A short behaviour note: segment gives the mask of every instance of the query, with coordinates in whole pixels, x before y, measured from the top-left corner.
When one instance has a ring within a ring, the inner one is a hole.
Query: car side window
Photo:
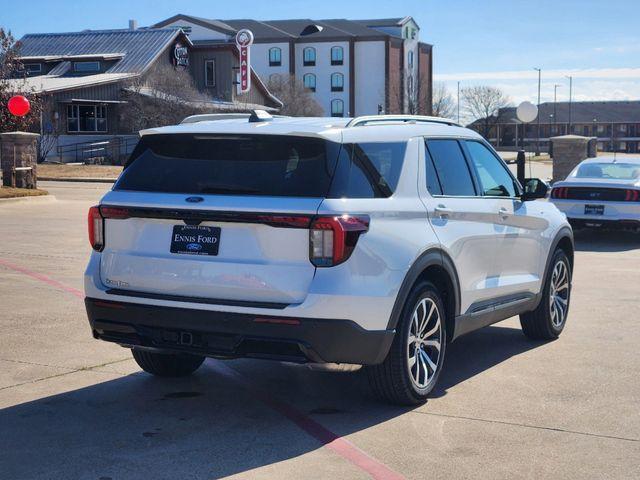
[[[513,178],[508,172],[500,160],[482,143],[475,141],[466,141],[467,148],[478,175],[481,188],[484,196],[505,197],[513,197],[517,196],[517,188]]]
[[[452,196],[477,196],[470,170],[463,153],[460,145],[457,140],[449,139],[435,139],[426,141],[428,152],[433,162],[443,195]]]
[[[440,184],[432,158],[425,144],[425,167],[426,183],[427,189],[431,195],[441,195],[443,194],[441,185]]]

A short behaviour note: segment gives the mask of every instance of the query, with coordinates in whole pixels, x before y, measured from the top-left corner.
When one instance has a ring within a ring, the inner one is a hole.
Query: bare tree
[[[456,108],[454,100],[452,96],[447,89],[444,82],[436,82],[433,86],[432,113],[433,116],[445,118],[453,118]]]
[[[133,132],[147,128],[178,123],[187,116],[215,110],[210,98],[198,90],[193,79],[187,71],[177,70],[172,66],[167,64],[157,64],[142,77],[136,78],[129,83],[125,89],[124,97],[126,97],[128,114],[126,118],[127,123],[122,127]]]
[[[479,122],[480,128],[480,133],[486,138],[488,138],[492,127],[498,121],[498,114],[500,109],[511,105],[511,100],[503,91],[497,88],[489,86],[473,86],[461,90],[461,95],[466,114],[474,120]]]
[[[292,75],[274,75],[270,77],[267,87],[270,92],[283,103],[283,107],[280,111],[280,114],[294,116],[322,116],[324,113],[322,106],[314,99],[309,89],[305,88],[299,79]]]
[[[432,115],[431,103],[431,86],[427,77],[414,74],[411,70],[407,69],[401,73],[397,81],[390,82],[387,95],[388,114]]]
[[[10,31],[6,31],[0,27],[0,132],[15,131],[20,130],[24,131],[37,130],[41,109],[41,96],[32,88],[28,86],[23,65],[19,57],[20,42],[16,42]],[[15,94],[25,95],[28,99],[31,106],[30,112],[22,117],[17,117],[11,114],[6,107],[8,100]]]

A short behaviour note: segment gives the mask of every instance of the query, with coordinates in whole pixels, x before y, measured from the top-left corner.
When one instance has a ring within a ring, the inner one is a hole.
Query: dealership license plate
[[[584,214],[587,215],[603,215],[604,213],[604,205],[585,205],[584,210]]]
[[[174,225],[171,240],[170,252],[178,254],[205,255],[218,255],[221,229],[218,227],[181,225]]]

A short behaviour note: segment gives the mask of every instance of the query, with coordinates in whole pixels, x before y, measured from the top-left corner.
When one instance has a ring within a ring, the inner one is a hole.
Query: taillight
[[[551,194],[550,193],[551,198],[566,199],[568,198],[569,188],[567,187],[556,187],[552,189]]]
[[[94,206],[89,209],[88,218],[88,224],[89,240],[93,249],[97,251],[102,251],[105,244],[105,219],[125,219],[130,218],[130,213],[128,208],[104,206]]]
[[[629,201],[636,202],[640,200],[640,191],[638,190],[626,190],[626,192],[625,201]]]
[[[310,260],[317,267],[327,267],[337,265],[347,260],[353,251],[360,235],[368,230],[370,219],[366,216],[356,216],[342,215],[340,216],[321,216],[314,219],[310,227]]]
[[[88,232],[90,244],[94,250],[101,251],[104,246],[104,223],[102,215],[100,213],[100,207],[94,206],[89,209],[88,216]]]

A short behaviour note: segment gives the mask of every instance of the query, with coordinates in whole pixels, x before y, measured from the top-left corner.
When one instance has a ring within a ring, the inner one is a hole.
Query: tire
[[[558,338],[564,328],[568,314],[571,291],[571,265],[565,252],[558,248],[554,253],[546,276],[542,293],[542,298],[538,306],[535,310],[520,315],[520,321],[523,332],[528,338],[536,340],[550,340]]]
[[[190,375],[198,369],[204,361],[205,357],[201,356],[186,354],[170,354],[158,353],[136,349],[132,349],[132,354],[136,362],[145,372],[162,377],[182,377]]]
[[[375,395],[386,402],[402,405],[414,405],[424,403],[430,393],[436,385],[444,364],[447,340],[446,329],[446,312],[444,308],[441,295],[435,286],[429,282],[420,282],[412,290],[403,309],[389,353],[383,363],[366,368],[370,385]],[[410,336],[416,339],[415,330],[421,331],[423,337],[418,350],[416,342],[410,340]]]

